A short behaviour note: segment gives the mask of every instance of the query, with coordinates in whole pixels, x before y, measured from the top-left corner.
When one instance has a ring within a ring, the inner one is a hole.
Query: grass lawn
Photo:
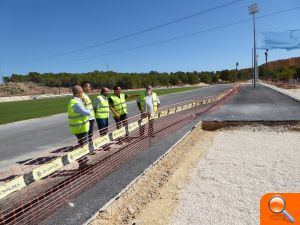
[[[64,113],[67,109],[67,105],[70,97],[56,97],[58,98],[41,99],[21,101],[0,103],[0,124],[2,124],[29,119],[42,117],[60,113]],[[186,87],[182,88],[174,88],[160,89],[154,90],[158,95],[162,95],[179,92],[190,90],[198,88],[199,87]],[[130,95],[138,94],[141,91],[128,91],[127,93]],[[131,100],[135,99],[137,97],[132,97],[128,99]],[[92,101],[96,94],[92,95],[91,96]]]

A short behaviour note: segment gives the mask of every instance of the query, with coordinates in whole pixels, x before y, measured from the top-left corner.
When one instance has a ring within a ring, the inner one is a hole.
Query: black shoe
[[[112,148],[108,145],[104,146],[106,145],[103,146],[103,151],[108,151]]]

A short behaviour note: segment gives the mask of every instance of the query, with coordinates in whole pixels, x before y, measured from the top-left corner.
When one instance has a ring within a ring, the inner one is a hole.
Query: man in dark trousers
[[[109,103],[111,112],[112,111],[115,122],[118,129],[122,127],[123,125],[123,127],[127,126],[128,122],[127,117],[127,113],[128,113],[126,101],[129,97],[127,94],[125,94],[121,93],[121,87],[119,86],[115,86],[114,89],[114,94],[112,94],[109,98]],[[127,132],[125,138],[126,141],[130,141],[129,139],[129,135]],[[139,96],[135,94],[136,95],[130,95],[130,97],[135,97]]]
[[[109,102],[110,110],[112,111],[115,122],[118,129],[122,127],[127,125],[127,113],[128,113],[126,101],[129,95],[121,93],[121,87],[119,86],[115,86],[114,89],[114,94],[109,97]]]
[[[109,89],[105,87],[101,89],[101,94],[96,97],[94,101],[94,106],[95,116],[97,124],[100,134],[100,136],[107,134],[108,121],[109,117],[109,108],[108,97]]]
[[[79,147],[83,147],[88,141],[88,133],[90,125],[89,122],[89,116],[91,115],[91,111],[90,110],[85,108],[82,101],[83,95],[83,88],[78,85],[72,86],[73,98],[69,101],[68,106],[68,115],[70,132],[75,135],[78,140]],[[79,166],[83,168],[86,164],[87,157],[83,157],[83,158],[79,160]]]

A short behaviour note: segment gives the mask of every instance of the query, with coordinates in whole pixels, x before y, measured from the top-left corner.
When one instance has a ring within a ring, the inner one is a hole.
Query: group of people
[[[68,113],[70,132],[75,135],[78,140],[78,144],[81,146],[88,142],[90,151],[93,151],[93,141],[92,141],[94,129],[94,123],[96,122],[101,136],[107,134],[108,130],[110,112],[111,112],[116,123],[118,129],[128,124],[127,117],[128,119],[128,110],[126,102],[129,97],[137,97],[137,106],[141,114],[142,119],[150,116],[159,110],[160,102],[157,94],[153,91],[151,86],[147,85],[145,90],[140,92],[139,94],[130,96],[123,93],[120,86],[115,86],[113,95],[109,95],[109,90],[107,87],[103,87],[100,94],[95,99],[93,103],[87,94],[92,92],[91,82],[85,81],[80,85],[75,85],[72,87],[73,97],[69,102],[68,107]],[[149,135],[153,137],[153,121],[149,121]],[[144,136],[144,128],[140,129],[140,134]]]

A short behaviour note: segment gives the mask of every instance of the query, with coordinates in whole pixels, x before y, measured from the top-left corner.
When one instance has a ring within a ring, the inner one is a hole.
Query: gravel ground
[[[219,130],[216,135],[213,144],[207,152],[205,156],[201,158],[196,167],[191,174],[191,182],[185,186],[179,195],[179,204],[171,219],[171,225],[193,224],[209,225],[226,224],[259,224],[259,204],[261,196],[265,193],[270,192],[300,192],[300,153],[299,149],[300,143],[300,138],[299,131],[293,131],[283,127],[247,126],[223,130]]]

